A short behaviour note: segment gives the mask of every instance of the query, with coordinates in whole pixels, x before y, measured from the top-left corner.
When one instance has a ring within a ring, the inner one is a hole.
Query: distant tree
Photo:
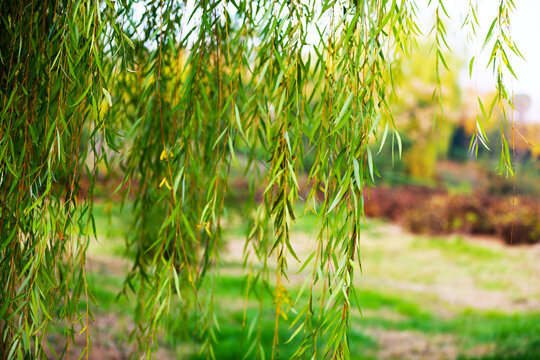
[[[446,153],[451,134],[460,115],[461,95],[459,87],[457,73],[448,71],[441,74],[438,79],[434,70],[436,57],[428,43],[418,45],[418,51],[413,52],[409,58],[402,58],[396,66],[395,85],[396,91],[390,98],[391,108],[397,127],[413,142],[408,146],[404,146],[403,161],[409,174],[416,178],[433,179],[436,171],[435,167],[437,160]],[[450,68],[459,68],[460,64],[459,60],[447,51],[444,52],[445,60]],[[434,86],[440,80],[440,89],[444,95],[441,103],[433,100]],[[465,153],[468,143],[462,147]]]
[[[63,356],[68,355],[75,330],[87,333],[87,347],[83,355],[88,358],[92,320],[89,304],[93,296],[86,279],[86,249],[95,231],[92,196],[99,173],[118,166],[126,178],[117,187],[132,195],[135,220],[129,246],[136,254],[125,288],[137,294],[136,354],[149,356],[155,351],[157,330],[172,306],[199,312],[201,320],[196,327],[206,353],[212,358],[216,332],[213,287],[207,286],[217,274],[222,242],[222,217],[230,166],[239,149],[247,156],[246,174],[260,173],[265,185],[263,202],[252,207],[245,263],[260,262],[250,277],[250,288],[256,292],[273,289],[276,329],[272,354],[265,355],[277,359],[279,347],[278,322],[287,309],[287,258],[297,258],[290,237],[298,194],[298,173],[307,171],[311,188],[305,206],[319,218],[313,253],[302,265],[308,276],[306,304],[296,308],[294,336],[301,339],[296,358],[349,358],[350,308],[357,304],[353,280],[360,261],[359,242],[364,198],[377,173],[369,144],[392,144],[401,153],[401,141],[388,103],[395,62],[415,51],[419,32],[417,14],[420,10],[416,0],[294,1],[144,1],[137,3],[126,0],[5,0],[0,3],[0,206],[0,358],[44,358],[48,331],[53,322],[67,327],[68,339]],[[498,84],[494,105],[502,108],[512,100],[504,84],[511,54],[520,55],[510,37],[509,15],[514,7],[513,0],[499,0],[497,15],[484,41],[492,47],[490,61]],[[440,72],[448,71],[445,58],[447,13],[441,0],[429,7],[434,11],[435,101],[442,105]],[[483,128],[491,111],[486,103],[482,108],[471,148],[488,143]],[[511,150],[503,136],[499,171],[512,173]],[[478,30],[474,0],[463,25],[474,35]],[[253,352],[248,357],[263,357],[256,332],[246,340]],[[308,169],[303,168],[303,157],[308,152],[315,155]],[[90,180],[89,190],[81,193],[82,176]],[[81,310],[81,299],[86,299],[86,308]]]

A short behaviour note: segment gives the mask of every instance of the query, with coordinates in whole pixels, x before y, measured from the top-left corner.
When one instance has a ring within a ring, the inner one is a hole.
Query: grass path
[[[377,345],[375,350],[369,348],[363,354],[382,359],[423,359],[490,358],[522,358],[540,359],[540,246],[508,246],[496,238],[452,236],[440,237],[418,236],[405,232],[398,226],[371,219],[361,238],[362,275],[356,278],[365,318],[356,317],[354,328],[373,339]],[[225,260],[228,265],[222,273],[237,277],[239,273],[244,240],[237,237],[230,237]],[[301,260],[307,258],[314,247],[311,234],[307,232],[296,232],[292,243]],[[303,282],[302,278],[295,277],[291,279],[293,289]],[[288,262],[293,271],[301,265],[290,258]]]
[[[522,246],[508,247],[496,239],[453,236],[436,238],[409,234],[397,226],[370,219],[361,239],[361,250],[363,273],[355,278],[364,317],[354,314],[351,335],[354,359],[458,359],[462,360],[529,359],[540,359],[540,246]],[[113,216],[109,226],[103,221],[97,227],[106,230],[99,245],[93,244],[89,251],[89,279],[101,307],[95,310],[93,359],[124,359],[129,352],[128,335],[132,325],[132,301],[124,298],[115,299],[124,275],[129,266],[129,260],[123,259],[120,252],[123,242],[118,219]],[[217,311],[221,326],[216,353],[218,359],[239,359],[243,306],[244,280],[241,255],[243,247],[242,231],[239,221],[229,221],[227,230],[226,248],[216,289]],[[187,326],[172,319],[165,327],[169,334],[161,339],[162,349],[158,355],[160,359],[180,359],[197,358],[198,345],[176,336],[176,329]],[[292,243],[300,259],[306,259],[313,246],[311,233],[312,225],[308,217],[299,221]],[[272,300],[267,298],[263,316],[263,345],[267,352],[271,351],[273,315]],[[290,292],[296,292],[302,280],[301,276],[291,277]],[[292,332],[285,325],[280,328],[280,335],[285,342]],[[279,347],[283,359],[294,349],[293,345]],[[248,308],[248,323],[256,314],[251,299]],[[289,259],[291,270],[301,265]]]

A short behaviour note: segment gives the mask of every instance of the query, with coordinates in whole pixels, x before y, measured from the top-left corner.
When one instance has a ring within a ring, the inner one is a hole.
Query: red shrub
[[[380,217],[402,222],[409,230],[419,233],[444,234],[455,232],[473,234],[495,234],[502,237],[505,242],[515,244],[540,242],[540,204],[532,200],[518,197],[512,211],[512,197],[497,197],[486,195],[452,195],[445,192],[421,187],[409,187],[393,188],[381,187],[372,190],[369,197],[365,203],[365,211],[367,216]]]

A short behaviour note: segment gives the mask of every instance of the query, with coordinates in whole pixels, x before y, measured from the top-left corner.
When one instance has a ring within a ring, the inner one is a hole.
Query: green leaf
[[[368,147],[366,147],[367,153],[367,160],[370,176],[372,180],[373,181],[374,181],[373,170],[373,161],[370,148]]]
[[[107,102],[109,105],[109,107],[112,107],[112,101],[111,96],[108,91],[104,88],[102,88],[104,94]]]
[[[328,215],[336,206],[340,201],[342,196],[342,192],[344,188],[342,187],[341,187],[338,192],[334,199],[334,200],[326,214]]]
[[[400,136],[398,131],[396,130],[394,130],[394,133],[396,137],[398,145],[399,151],[399,155],[401,158],[402,154],[402,144]]]
[[[353,158],[353,168],[356,184],[358,189],[359,189],[361,192],[363,183],[362,184],[360,173],[359,164],[356,158]]]
[[[235,117],[237,128],[242,136],[243,137],[245,137],[244,134],[242,127],[239,111],[236,103],[234,106],[235,113]]]
[[[498,18],[496,17],[493,21],[491,25],[485,38],[485,40],[482,46],[482,51],[488,43],[491,38],[493,34],[493,30]]]
[[[388,121],[385,126],[385,127],[381,141],[381,143],[379,149],[378,154],[380,154],[384,146],[388,131],[389,126]]]
[[[123,37],[131,48],[134,49],[135,49],[134,43],[132,41],[123,31],[122,33]]]

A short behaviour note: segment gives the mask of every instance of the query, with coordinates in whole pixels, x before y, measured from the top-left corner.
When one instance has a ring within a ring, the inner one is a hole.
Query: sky
[[[509,88],[513,89],[515,95],[525,94],[531,97],[531,105],[527,112],[516,117],[528,122],[540,123],[540,0],[515,0],[516,8],[511,15],[511,35],[526,60],[513,55],[510,61],[517,76],[517,80],[508,81]],[[469,80],[468,61],[482,46],[485,37],[493,20],[497,16],[498,0],[471,0],[477,3],[480,26],[476,43],[472,43],[467,40],[467,30],[462,29],[462,24],[467,12],[469,0],[443,0],[445,6],[451,18],[445,20],[449,43],[457,56],[463,58],[463,67],[460,71],[460,82],[462,87],[477,89],[480,94],[494,91],[494,75],[491,69],[486,69],[491,49],[489,46],[476,57],[472,78]],[[422,32],[427,35],[434,22],[434,1],[428,6],[429,0],[417,0],[418,8],[418,14],[421,24]],[[139,17],[142,12],[143,6],[140,2],[135,8],[135,17]],[[193,1],[188,1],[188,13],[191,12]]]
[[[530,115],[534,115],[537,122],[540,122],[540,22],[538,17],[540,14],[540,0],[518,0],[517,5],[516,13],[513,17],[512,29],[514,36],[519,48],[526,60],[516,58],[514,67],[518,78],[515,84],[515,89],[516,93],[524,93],[529,95],[533,98],[533,103],[529,111]]]
[[[511,15],[511,35],[526,60],[513,55],[510,61],[518,79],[508,83],[513,90],[515,95],[522,94],[530,95],[532,101],[529,110],[525,113],[517,116],[528,122],[540,123],[540,23],[539,19],[540,11],[540,0],[515,0],[516,8]],[[445,4],[453,21],[447,21],[447,29],[452,42],[456,49],[459,56],[468,59],[475,54],[475,44],[467,43],[467,32],[461,29],[461,24],[466,12],[469,1],[463,0],[445,0]],[[475,68],[472,75],[473,79],[469,79],[468,61],[464,61],[464,65],[460,75],[461,86],[475,88],[477,83],[479,93],[485,93],[494,90],[494,76],[491,69],[486,69],[490,54],[491,47],[487,46],[477,59]],[[493,20],[497,13],[498,0],[478,0],[478,14],[480,25],[478,43],[478,48],[481,49],[485,37]],[[422,22],[429,22],[423,17]]]

